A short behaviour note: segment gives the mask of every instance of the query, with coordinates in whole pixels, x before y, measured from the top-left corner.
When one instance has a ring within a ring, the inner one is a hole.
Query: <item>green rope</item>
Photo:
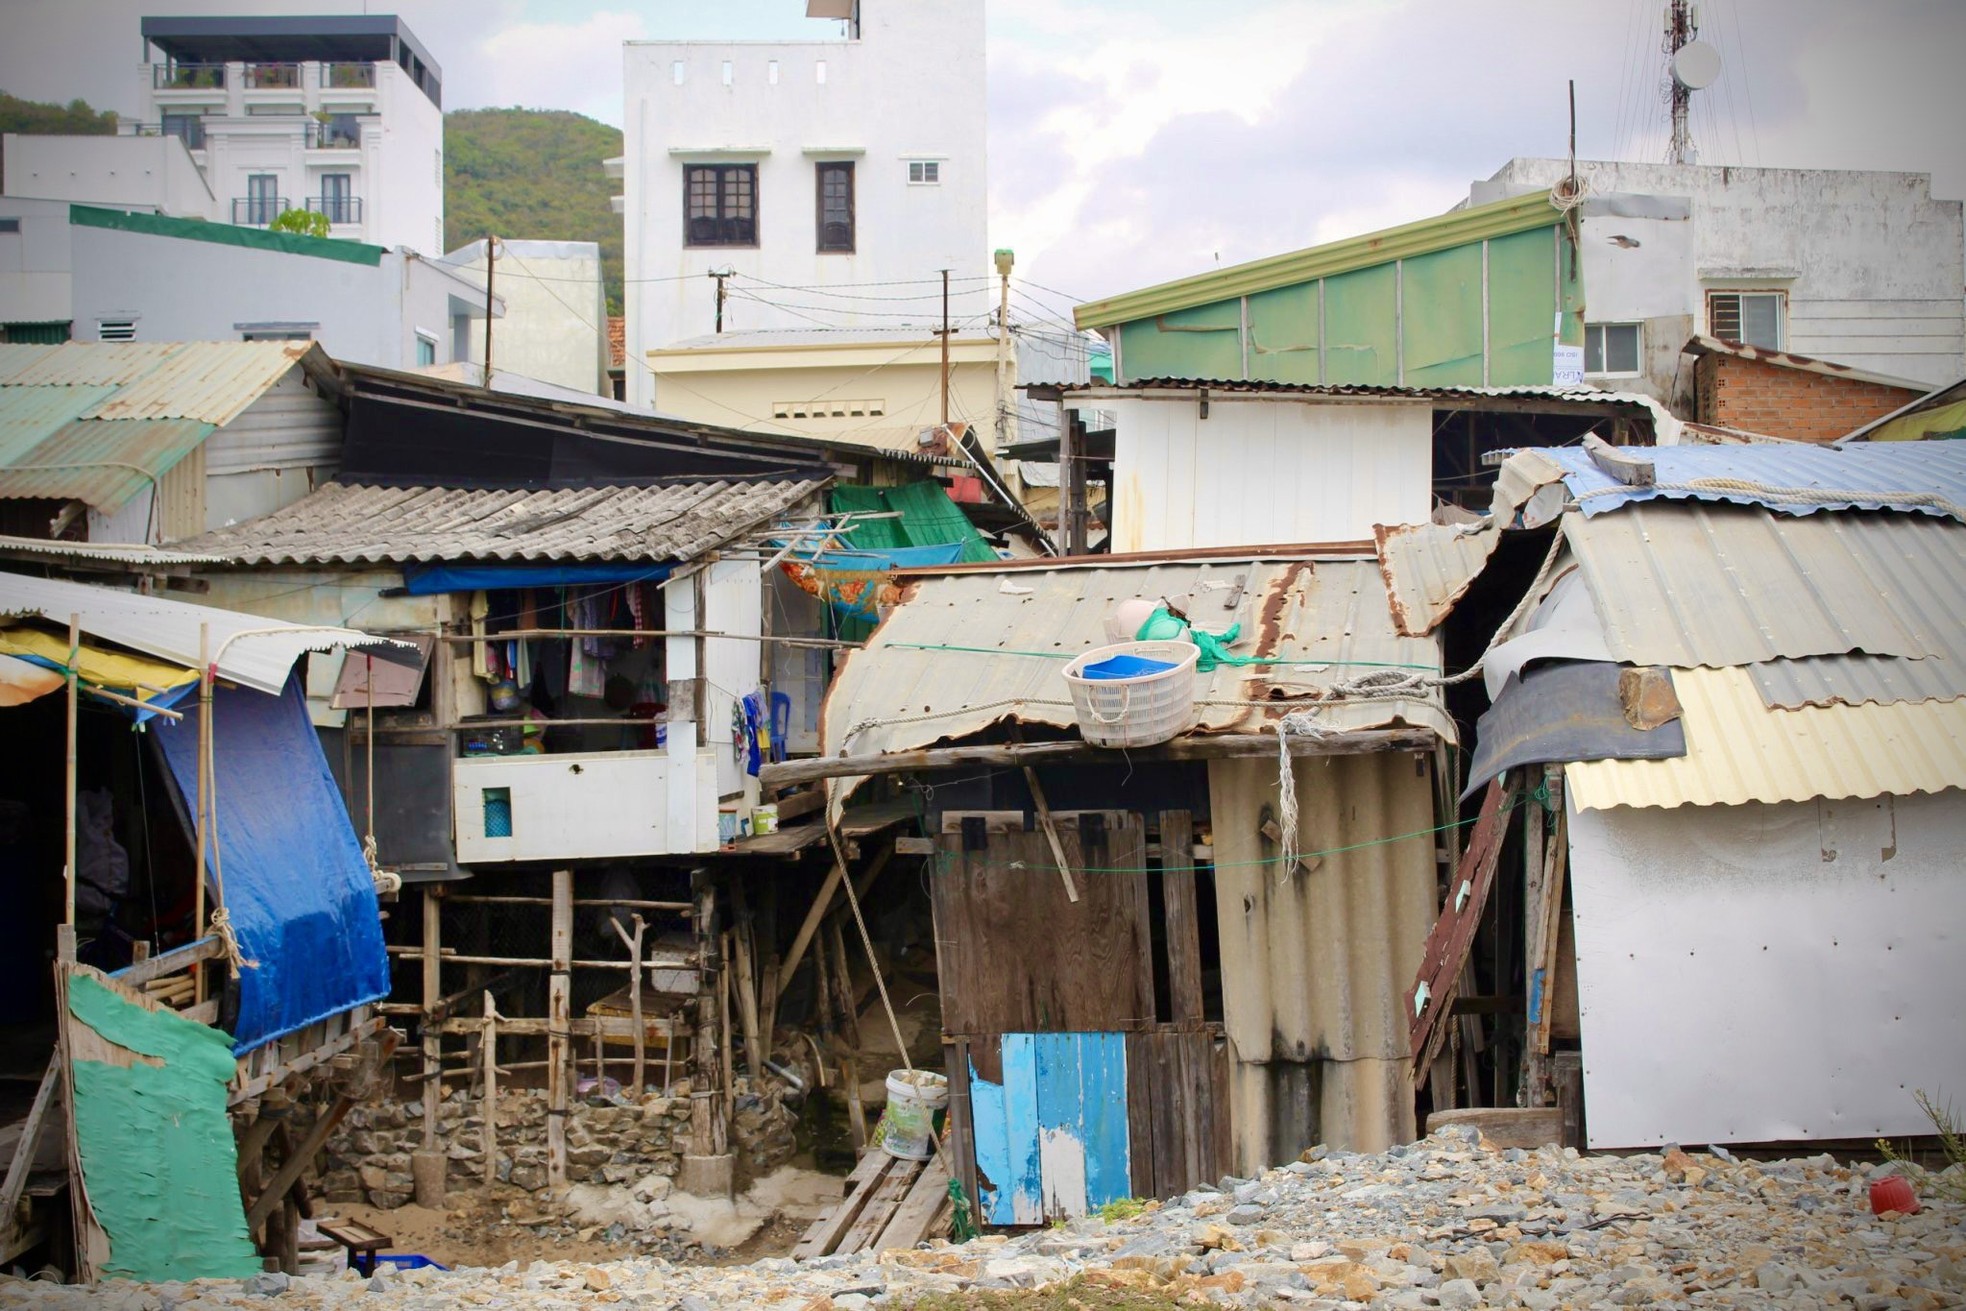
[[[1334,666],[1420,670],[1428,672],[1439,672],[1439,666],[1425,663],[1387,662],[1330,659],[1311,656],[1297,657],[1252,657],[1241,658],[1248,664],[1292,666]],[[958,652],[1062,660],[1071,660],[1084,653],[1044,652],[945,644],[889,642],[885,646],[897,649]]]

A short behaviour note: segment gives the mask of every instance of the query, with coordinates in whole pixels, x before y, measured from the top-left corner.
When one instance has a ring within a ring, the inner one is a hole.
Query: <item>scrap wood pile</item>
[[[792,1255],[801,1259],[827,1255],[885,1251],[892,1248],[911,1248],[928,1238],[945,1236],[949,1231],[952,1215],[948,1173],[939,1160],[922,1161],[898,1159],[877,1148],[866,1153],[845,1183],[845,1194],[838,1207],[809,1226]]]

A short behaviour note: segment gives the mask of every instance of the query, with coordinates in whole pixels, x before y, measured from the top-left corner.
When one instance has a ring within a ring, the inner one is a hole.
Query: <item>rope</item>
[[[1588,176],[1573,174],[1557,180],[1550,190],[1549,202],[1559,213],[1567,216],[1582,205],[1591,194],[1591,184]]]
[[[231,979],[239,979],[241,969],[259,969],[259,962],[244,957],[240,947],[226,907],[222,903],[214,908],[209,921],[209,929],[220,938]]]

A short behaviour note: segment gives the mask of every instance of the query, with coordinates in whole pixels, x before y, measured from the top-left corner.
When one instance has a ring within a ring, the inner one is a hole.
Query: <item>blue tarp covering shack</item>
[[[224,897],[242,956],[256,965],[242,970],[233,1050],[241,1053],[344,1010],[386,996],[390,979],[372,876],[308,715],[298,683],[291,680],[277,697],[241,687],[218,687],[213,705],[214,842],[207,861],[222,872]],[[154,730],[189,814],[197,793],[197,734],[190,719],[180,726]]]

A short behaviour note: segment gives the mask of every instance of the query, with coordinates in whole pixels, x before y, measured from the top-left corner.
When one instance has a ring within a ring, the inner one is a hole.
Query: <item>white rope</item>
[[[1550,190],[1549,203],[1560,213],[1566,215],[1581,206],[1592,192],[1589,177],[1579,174],[1573,174],[1557,180]]]

